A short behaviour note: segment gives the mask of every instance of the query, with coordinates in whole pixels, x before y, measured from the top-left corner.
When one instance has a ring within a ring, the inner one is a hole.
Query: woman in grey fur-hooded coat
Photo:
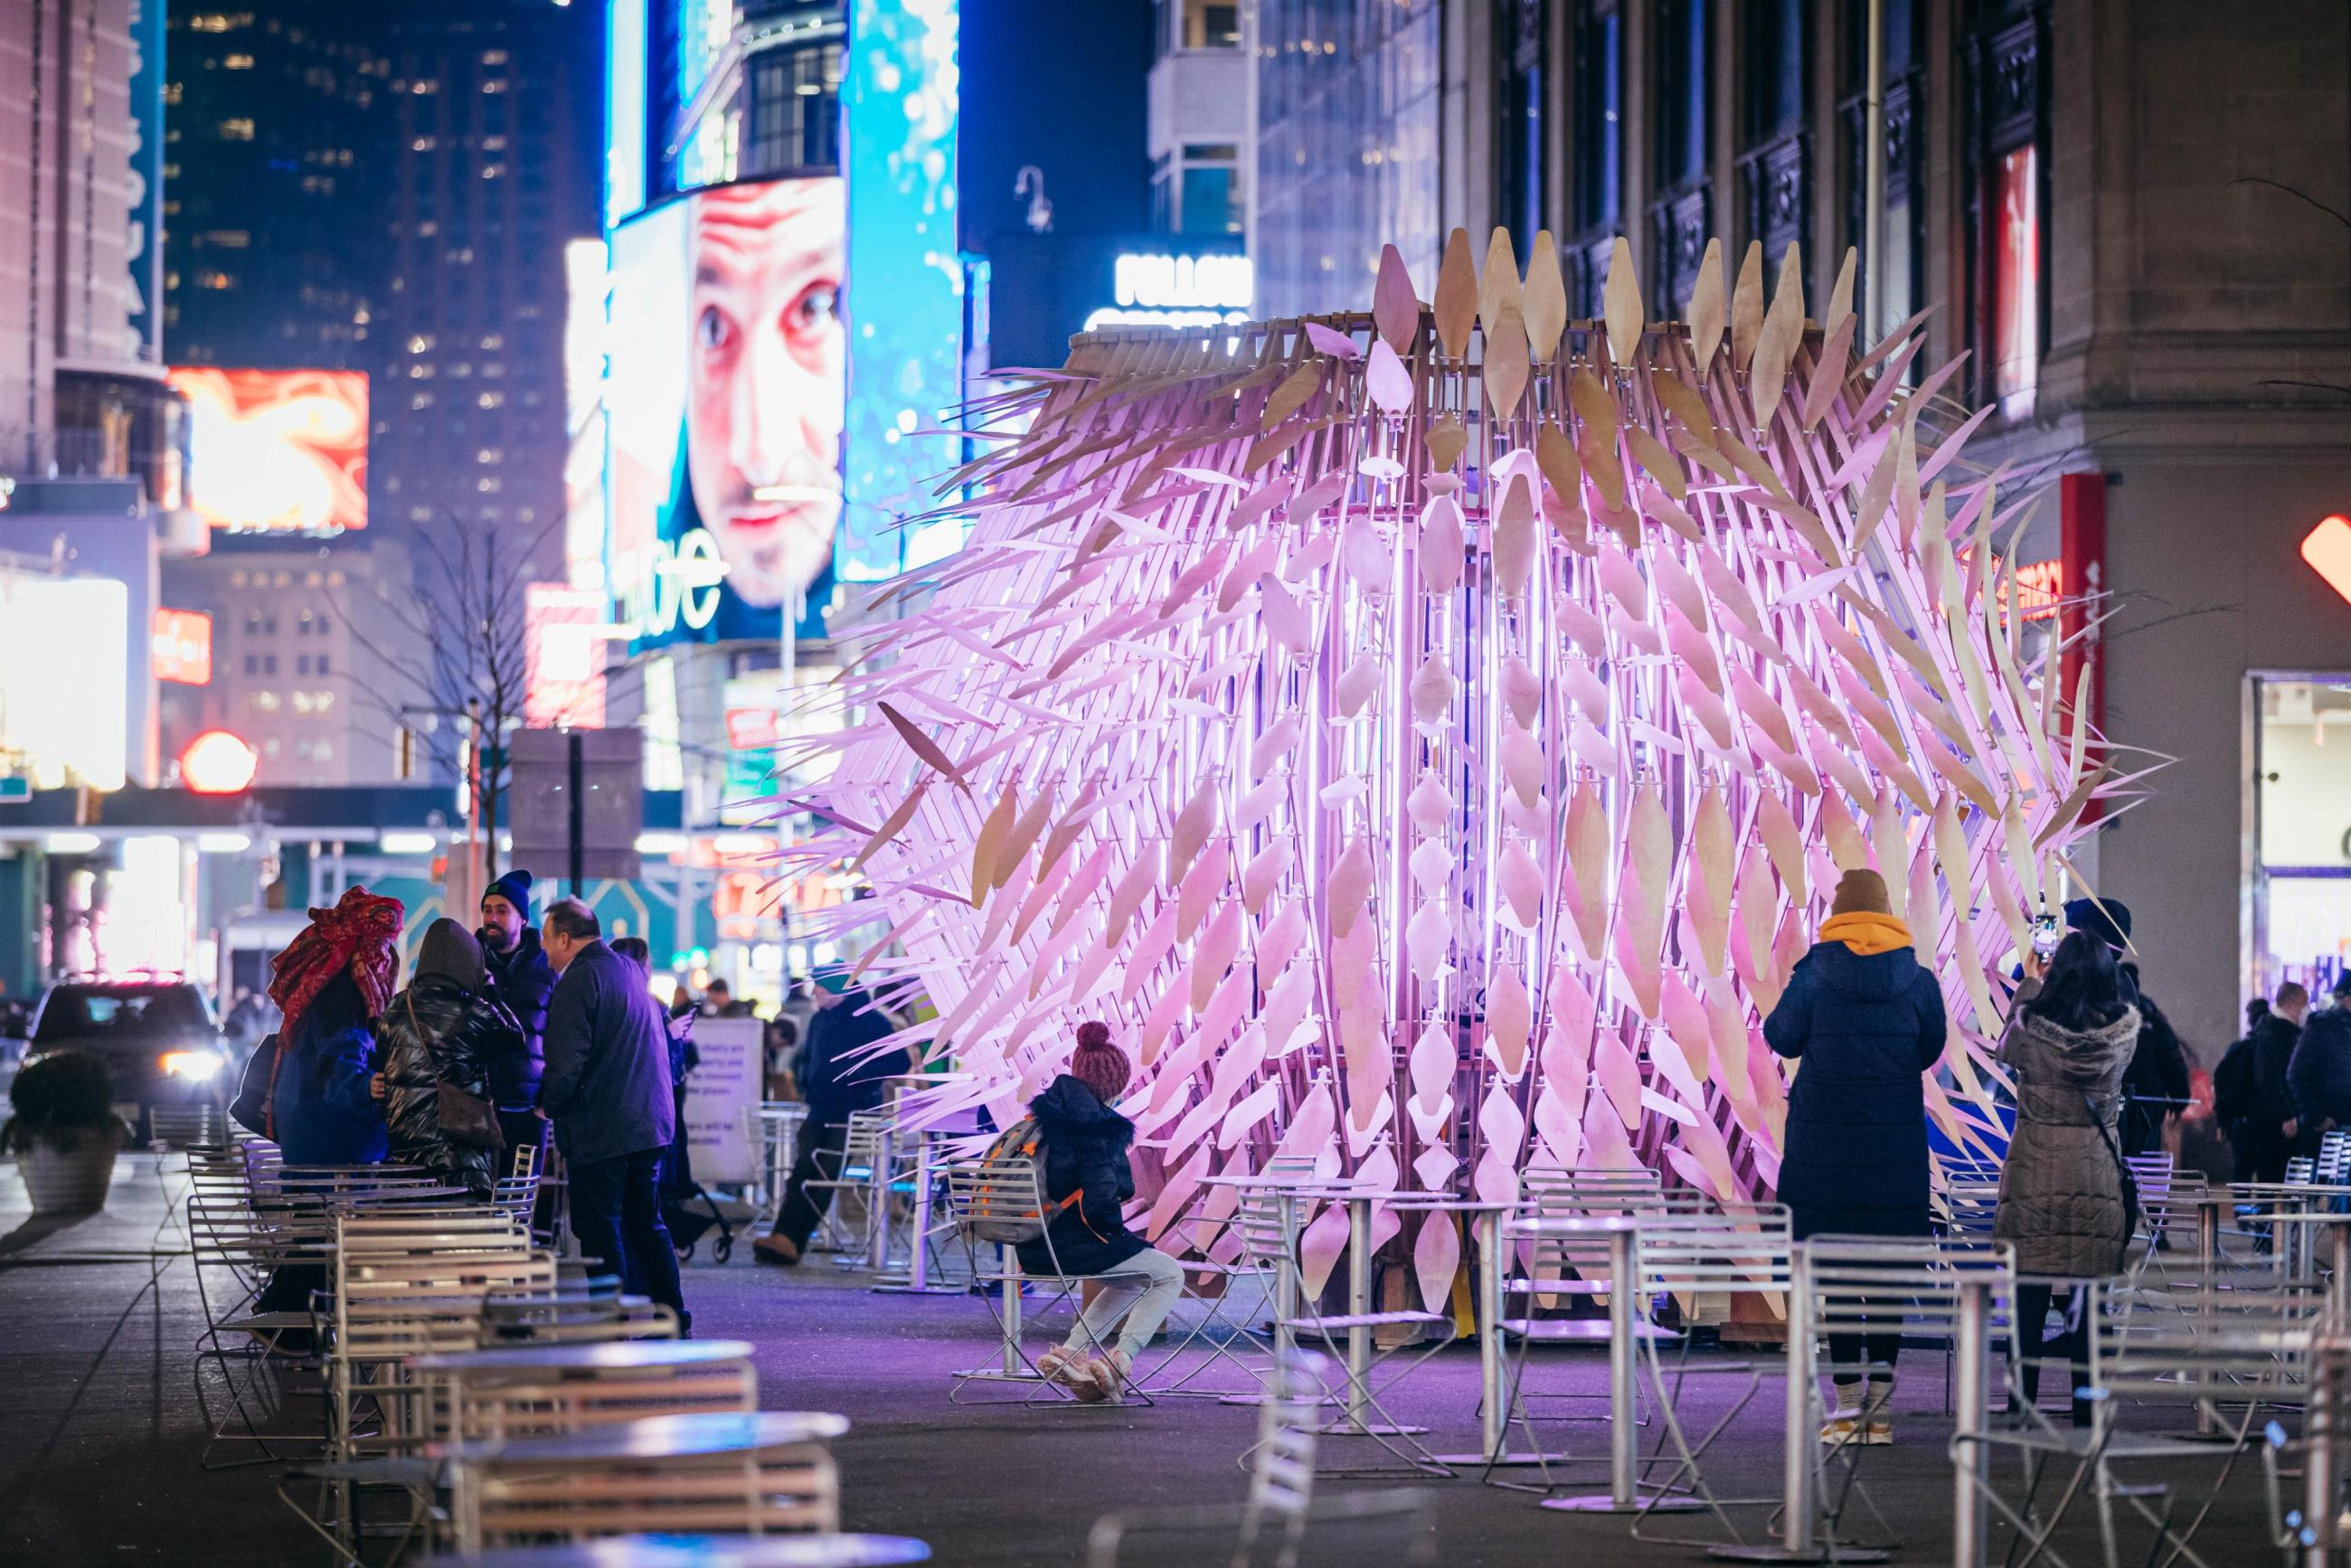
[[[2014,1244],[2019,1274],[2073,1280],[2102,1278],[2120,1269],[2129,1237],[2121,1169],[2116,1159],[2121,1083],[2137,1041],[2140,1015],[2128,1005],[2106,1022],[2083,1019],[2084,1027],[2071,1030],[2032,1005],[2042,998],[2042,981],[2028,978],[2019,992],[2000,1054],[2016,1083],[2017,1124],[2001,1177],[1994,1236]]]

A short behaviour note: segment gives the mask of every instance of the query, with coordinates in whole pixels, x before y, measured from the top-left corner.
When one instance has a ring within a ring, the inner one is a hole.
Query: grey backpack
[[[1081,1193],[1075,1191],[1042,1213],[1029,1204],[1029,1193],[1009,1191],[1010,1184],[991,1176],[982,1176],[970,1205],[978,1216],[968,1226],[975,1239],[1013,1245],[1041,1239],[1051,1217],[1077,1203]],[[989,1167],[1011,1159],[1025,1159],[1034,1174],[1034,1192],[1040,1199],[1046,1190],[1047,1159],[1040,1125],[1034,1115],[1026,1116],[998,1135],[985,1153],[984,1165]]]

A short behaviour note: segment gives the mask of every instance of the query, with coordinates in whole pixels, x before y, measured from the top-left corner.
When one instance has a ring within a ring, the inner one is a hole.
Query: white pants
[[[1095,1354],[1107,1344],[1106,1337],[1124,1315],[1116,1347],[1131,1361],[1162,1325],[1183,1291],[1184,1272],[1176,1260],[1154,1248],[1149,1248],[1099,1277],[1101,1283],[1092,1302],[1084,1309],[1063,1347],[1073,1354]]]

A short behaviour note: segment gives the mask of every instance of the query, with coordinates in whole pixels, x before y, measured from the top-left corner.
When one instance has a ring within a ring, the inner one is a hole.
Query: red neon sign
[[[212,672],[212,618],[204,612],[159,607],[152,614],[151,671],[158,681],[197,685],[208,685]]]

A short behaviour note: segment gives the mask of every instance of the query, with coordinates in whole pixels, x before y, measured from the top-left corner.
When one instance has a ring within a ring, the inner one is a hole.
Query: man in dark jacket
[[[1923,1076],[1945,1050],[1947,1028],[1943,998],[1934,977],[1917,963],[1907,925],[1892,915],[1886,882],[1873,870],[1844,872],[1819,940],[1793,967],[1786,988],[1762,1027],[1766,1041],[1778,1055],[1802,1060],[1790,1095],[1778,1196],[1790,1207],[1795,1235],[1925,1236],[1929,1233],[1929,1177]],[[1837,1442],[1893,1440],[1884,1410],[1901,1336],[1898,1317],[1885,1327],[1830,1335],[1832,1374],[1840,1386],[1840,1406],[1865,1414],[1833,1418],[1826,1437]],[[1863,1406],[1861,1362],[1869,1364],[1870,1401]]]
[[[2231,1051],[2215,1075],[2216,1097],[2227,1083],[2229,1103],[2215,1109],[2226,1115],[2236,1181],[2280,1181],[2300,1129],[2289,1074],[2307,1004],[2306,991],[2298,983],[2285,982],[2277,992],[2273,1003]]]
[[[549,1000],[557,976],[530,918],[532,873],[515,867],[493,882],[482,897],[477,936],[483,946],[491,988],[520,1025],[528,1049],[523,1054],[494,1066],[490,1088],[509,1151],[526,1145],[543,1147],[546,1127],[538,1113],[544,1060],[544,1034]]]
[[[2288,1070],[2289,1086],[2298,1122],[2297,1152],[2316,1154],[2324,1133],[2351,1124],[2351,1013],[2338,1001],[2335,1006],[2304,1012],[2299,1040],[2293,1050]]]
[[[903,1047],[871,1056],[866,1050],[900,1028],[897,1020],[878,1007],[870,992],[849,982],[844,972],[826,976],[816,1011],[793,1067],[809,1111],[799,1129],[795,1160],[773,1233],[754,1241],[754,1256],[763,1262],[797,1265],[831,1202],[831,1188],[809,1185],[836,1176],[851,1113],[882,1105],[889,1078],[907,1072],[911,1061]]]
[[[2140,1012],[2141,1027],[2122,1085],[2126,1106],[2119,1125],[2122,1152],[2126,1157],[2159,1150],[2166,1124],[2184,1112],[2190,1094],[2189,1072],[2183,1048],[2164,1013],[2145,992],[2137,963],[2126,960],[2120,964],[2129,1003]],[[2128,953],[2133,923],[2131,910],[2118,900],[2085,897],[2068,901],[2064,909],[2068,926],[2097,936],[2119,956]]]
[[[603,943],[597,916],[576,899],[550,904],[545,918],[544,946],[559,978],[549,1004],[542,1099],[568,1166],[573,1231],[584,1252],[621,1275],[625,1289],[674,1308],[683,1326],[691,1323],[682,1300],[676,1256],[659,1208],[662,1158],[674,1134],[674,1112],[663,1016],[639,969]]]

